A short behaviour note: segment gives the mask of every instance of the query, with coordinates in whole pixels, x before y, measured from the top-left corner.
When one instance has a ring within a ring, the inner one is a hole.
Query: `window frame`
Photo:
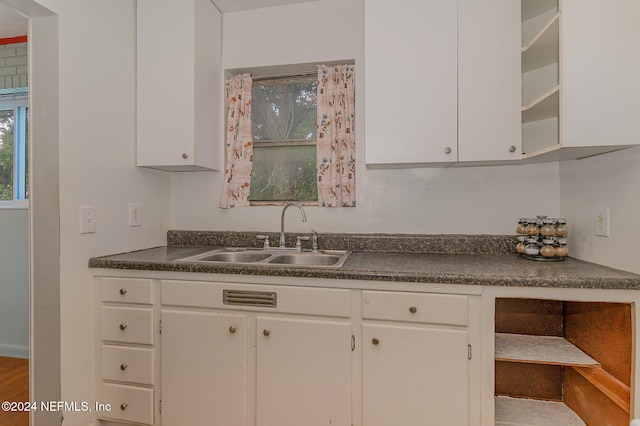
[[[27,189],[28,185],[26,174],[28,165],[27,150],[27,127],[29,103],[29,98],[26,89],[14,89],[0,90],[0,110],[13,110],[14,114],[14,132],[13,139],[14,143],[13,162],[13,200],[0,200],[0,209],[25,209],[29,207],[29,202]]]
[[[251,85],[286,84],[307,83],[317,81],[318,75],[317,71],[308,72],[291,75],[284,75],[260,77],[254,77]],[[313,139],[296,139],[278,140],[258,141],[252,140],[254,149],[277,147],[302,146],[317,146],[317,136]],[[282,206],[291,202],[295,202],[305,206],[318,206],[318,200],[298,200],[294,199],[286,200],[253,200],[249,199],[249,206]],[[315,169],[317,174],[317,158]]]

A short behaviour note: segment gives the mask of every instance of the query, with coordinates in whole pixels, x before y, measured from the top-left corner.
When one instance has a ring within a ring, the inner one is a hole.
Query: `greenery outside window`
[[[28,97],[26,93],[4,93],[0,92],[0,208],[7,207],[28,207],[28,163],[27,142],[28,136],[27,132],[28,126]]]
[[[282,78],[254,79],[252,86],[252,98],[253,166],[250,191],[250,204],[261,204],[278,203],[286,201],[317,202],[316,139],[317,105],[317,72],[309,75]]]

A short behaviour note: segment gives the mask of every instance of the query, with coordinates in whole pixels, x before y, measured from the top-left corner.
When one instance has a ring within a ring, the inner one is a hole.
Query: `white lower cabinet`
[[[393,425],[414,426],[433,425],[464,426],[469,424],[469,385],[468,335],[466,330],[454,330],[415,325],[388,325],[363,323],[363,411],[363,426],[386,426]]]
[[[471,346],[468,327],[469,317],[469,296],[462,295],[378,291],[363,291],[362,298],[362,424],[368,426],[382,426],[394,424],[409,426],[437,425],[462,426],[477,423],[477,417],[471,418],[469,407],[471,356]]]
[[[162,424],[168,426],[195,425],[246,425],[246,352],[247,340],[246,320],[245,315],[215,312],[193,312],[163,309],[161,313],[162,319],[161,371],[162,389]]]
[[[147,291],[158,290],[158,297],[139,298],[132,289],[120,288],[124,283],[149,284],[149,280],[99,279],[99,283],[118,287],[112,291],[102,288],[100,362],[102,400],[115,407],[103,417],[111,421],[160,426],[299,426],[480,425],[479,395],[480,358],[470,361],[471,345],[479,342],[479,312],[471,308],[474,295],[372,290],[350,287],[351,281],[330,280],[337,288],[319,287],[317,279],[304,279],[297,285],[178,280],[155,276]],[[376,288],[393,288],[393,282],[383,286],[376,282]],[[157,336],[149,322],[158,324]]]
[[[351,357],[351,322],[347,320],[276,318],[261,316],[257,318],[257,386],[256,399],[257,409],[256,413],[257,425],[297,426],[302,425],[351,425]]]

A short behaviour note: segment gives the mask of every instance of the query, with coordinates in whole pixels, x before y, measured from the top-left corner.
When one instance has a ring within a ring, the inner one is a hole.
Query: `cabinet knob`
[[[186,159],[190,156],[186,153],[183,153],[182,156],[183,159]]]
[[[514,153],[516,151],[516,147],[512,145],[512,146],[509,147],[508,150],[510,153]]]
[[[122,322],[119,326],[119,329],[123,331],[127,328],[127,324],[123,323]]]
[[[417,307],[413,306],[412,305],[409,309],[409,312],[413,314],[415,314],[417,311]]]
[[[229,330],[229,333],[233,333],[232,334],[236,332],[236,327],[234,326],[230,326],[228,330]]]
[[[127,294],[127,290],[123,288],[122,287],[119,291],[120,295],[125,295]]]
[[[128,403],[123,403],[120,405],[120,409],[123,411],[126,410],[127,406],[128,408]]]
[[[266,329],[264,330],[263,331],[263,335],[268,337],[270,334],[270,330]]]
[[[447,154],[451,154],[452,150],[450,147],[447,147],[444,149],[444,153]]]
[[[120,370],[125,371],[128,367],[129,366],[125,363],[122,363],[120,366]]]
[[[372,340],[372,344],[374,345],[378,345],[380,343],[379,340],[380,339],[374,338]]]

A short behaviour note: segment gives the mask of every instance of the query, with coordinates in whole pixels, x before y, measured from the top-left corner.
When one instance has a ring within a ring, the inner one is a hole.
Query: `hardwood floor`
[[[29,360],[3,357],[0,357],[0,403],[5,401],[14,402],[25,402],[29,401]],[[5,426],[29,426],[29,412],[18,412],[6,411],[0,408],[0,425]]]

